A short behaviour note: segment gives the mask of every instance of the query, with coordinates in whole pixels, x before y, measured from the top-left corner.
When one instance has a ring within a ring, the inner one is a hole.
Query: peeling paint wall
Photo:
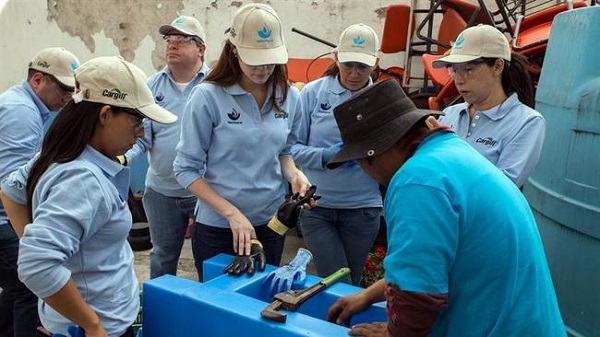
[[[217,58],[223,43],[224,33],[234,12],[242,5],[252,2],[262,2],[272,5],[281,17],[290,57],[313,57],[328,52],[331,48],[291,31],[292,26],[296,28],[336,44],[341,31],[349,25],[360,22],[370,25],[381,35],[385,10],[390,1],[378,0],[282,0],[260,1],[181,0],[0,0],[0,53],[2,60],[0,71],[0,91],[24,80],[27,64],[36,52],[43,48],[53,46],[63,46],[77,55],[82,62],[94,57],[119,54],[138,65],[149,75],[164,65],[163,52],[164,44],[158,32],[159,26],[170,22],[179,15],[195,16],[203,25],[207,33],[207,60],[209,64]],[[389,59],[388,64],[400,64],[400,59]]]

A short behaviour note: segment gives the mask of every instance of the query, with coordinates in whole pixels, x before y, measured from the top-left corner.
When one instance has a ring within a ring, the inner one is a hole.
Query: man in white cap
[[[175,275],[189,220],[193,215],[196,202],[195,196],[180,185],[174,177],[172,164],[175,158],[175,148],[179,140],[181,125],[181,119],[175,123],[168,125],[145,121],[145,136],[139,139],[134,147],[124,155],[128,163],[144,153],[148,153],[149,162],[143,199],[144,208],[149,222],[151,239],[153,246],[150,256],[150,277],[154,278],[167,274]],[[167,25],[158,28],[165,41],[165,57],[167,65],[160,71],[149,78],[148,84],[153,93],[156,103],[179,116],[183,113],[183,109],[192,88],[202,81],[210,70],[204,63],[206,37],[203,27],[194,17],[180,16]]]
[[[27,79],[21,84],[12,87],[0,95],[0,182],[10,173],[29,161],[40,148],[44,124],[47,120],[51,111],[58,111],[69,101],[75,85],[74,72],[80,64],[78,58],[64,48],[54,47],[41,50],[29,64]],[[4,206],[0,202],[0,275],[0,289],[0,336],[34,336],[37,324],[37,298],[18,280],[16,267],[19,241],[9,222]]]

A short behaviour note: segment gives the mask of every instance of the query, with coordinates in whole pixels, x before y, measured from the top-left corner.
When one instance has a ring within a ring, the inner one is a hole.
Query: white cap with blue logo
[[[80,63],[76,56],[62,47],[49,47],[51,48],[46,48],[38,52],[30,63],[28,68],[34,69],[55,77],[59,82],[68,87],[75,87],[75,80],[74,76],[75,70],[79,67]]]
[[[202,40],[203,44],[206,40],[206,38],[204,29],[198,20],[193,17],[187,16],[180,16],[175,19],[168,25],[164,25],[159,28],[159,33],[166,35],[180,35],[193,36],[197,37]]]
[[[372,66],[376,64],[379,54],[379,40],[377,35],[373,29],[365,24],[359,23],[348,27],[341,34],[337,48],[337,57],[340,63],[351,62],[357,62]]]
[[[239,56],[244,63],[253,66],[272,64],[286,64],[288,60],[288,55],[283,36],[283,32],[281,22],[277,14],[272,7],[264,4],[256,3],[252,3],[242,7],[234,14],[230,28],[226,32],[230,41],[236,48]]]

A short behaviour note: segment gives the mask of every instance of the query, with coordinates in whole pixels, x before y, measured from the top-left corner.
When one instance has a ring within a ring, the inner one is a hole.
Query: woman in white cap
[[[458,36],[449,55],[434,61],[433,66],[437,68],[446,67],[465,102],[444,109],[445,116],[440,117],[440,123],[452,126],[453,130],[501,170],[519,187],[523,185],[539,160],[545,134],[545,121],[541,114],[533,109],[534,103],[533,83],[527,69],[526,61],[522,56],[511,52],[507,39],[499,30],[491,26],[482,24],[466,29]]]
[[[138,283],[133,269],[134,255],[126,240],[132,221],[127,202],[129,183],[129,168],[122,166],[115,157],[125,152],[143,135],[143,117],[162,123],[172,123],[178,118],[154,103],[153,95],[146,85],[147,78],[140,69],[118,57],[100,57],[82,64],[75,72],[76,92],[54,121],[45,136],[40,154],[31,161],[26,186],[26,199],[32,221],[26,228],[21,239],[18,265],[19,277],[41,300],[38,307],[42,324],[49,332],[67,334],[68,325],[77,325],[84,329],[86,336],[133,337],[131,326],[139,311]],[[24,188],[9,179],[2,184],[2,189],[12,200],[18,200]]]
[[[296,142],[300,122],[301,106],[298,90],[289,87],[286,73],[287,53],[280,20],[275,11],[267,5],[254,3],[242,7],[236,12],[227,33],[228,38],[216,63],[204,82],[194,88],[184,110],[181,136],[174,165],[175,176],[179,183],[198,197],[195,224],[192,231],[192,248],[200,281],[202,281],[202,261],[221,253],[249,255],[257,239],[263,243],[267,264],[279,265],[285,239],[266,226],[284,199],[288,181],[294,193],[305,194],[310,185],[304,174],[296,168],[290,149]]]
[[[325,72],[325,76],[306,85],[301,93],[303,108],[303,116],[298,143],[292,147],[292,152],[295,160],[301,167],[313,184],[317,186],[322,197],[319,201],[319,205],[311,210],[302,212],[300,219],[305,242],[314,257],[314,261],[318,274],[324,277],[343,267],[351,267],[351,283],[358,285],[363,271],[365,259],[378,233],[382,203],[382,199],[378,183],[364,173],[360,166],[353,161],[331,171],[324,166],[342,146],[341,135],[333,115],[333,109],[342,102],[350,98],[354,92],[373,83],[370,76],[378,62],[379,38],[372,28],[363,24],[356,24],[348,27],[341,34],[338,45],[334,53],[335,63]]]

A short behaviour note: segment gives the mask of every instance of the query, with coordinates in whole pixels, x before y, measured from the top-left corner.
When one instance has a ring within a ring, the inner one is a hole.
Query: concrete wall
[[[94,57],[119,54],[139,66],[149,75],[164,65],[163,52],[164,44],[158,32],[158,26],[170,22],[179,15],[195,16],[205,27],[207,34],[207,59],[209,63],[217,58],[222,46],[225,31],[234,12],[241,6],[250,2],[261,2],[271,4],[279,14],[283,22],[289,54],[293,57],[314,57],[331,50],[327,46],[292,32],[290,28],[295,27],[336,44],[340,33],[348,25],[360,22],[370,25],[381,35],[385,8],[392,1],[378,0],[275,0],[267,1],[175,0],[0,0],[0,92],[25,78],[27,64],[36,52],[45,47],[62,46],[76,54],[82,62]],[[400,65],[403,59],[401,55],[386,55],[382,65]]]

